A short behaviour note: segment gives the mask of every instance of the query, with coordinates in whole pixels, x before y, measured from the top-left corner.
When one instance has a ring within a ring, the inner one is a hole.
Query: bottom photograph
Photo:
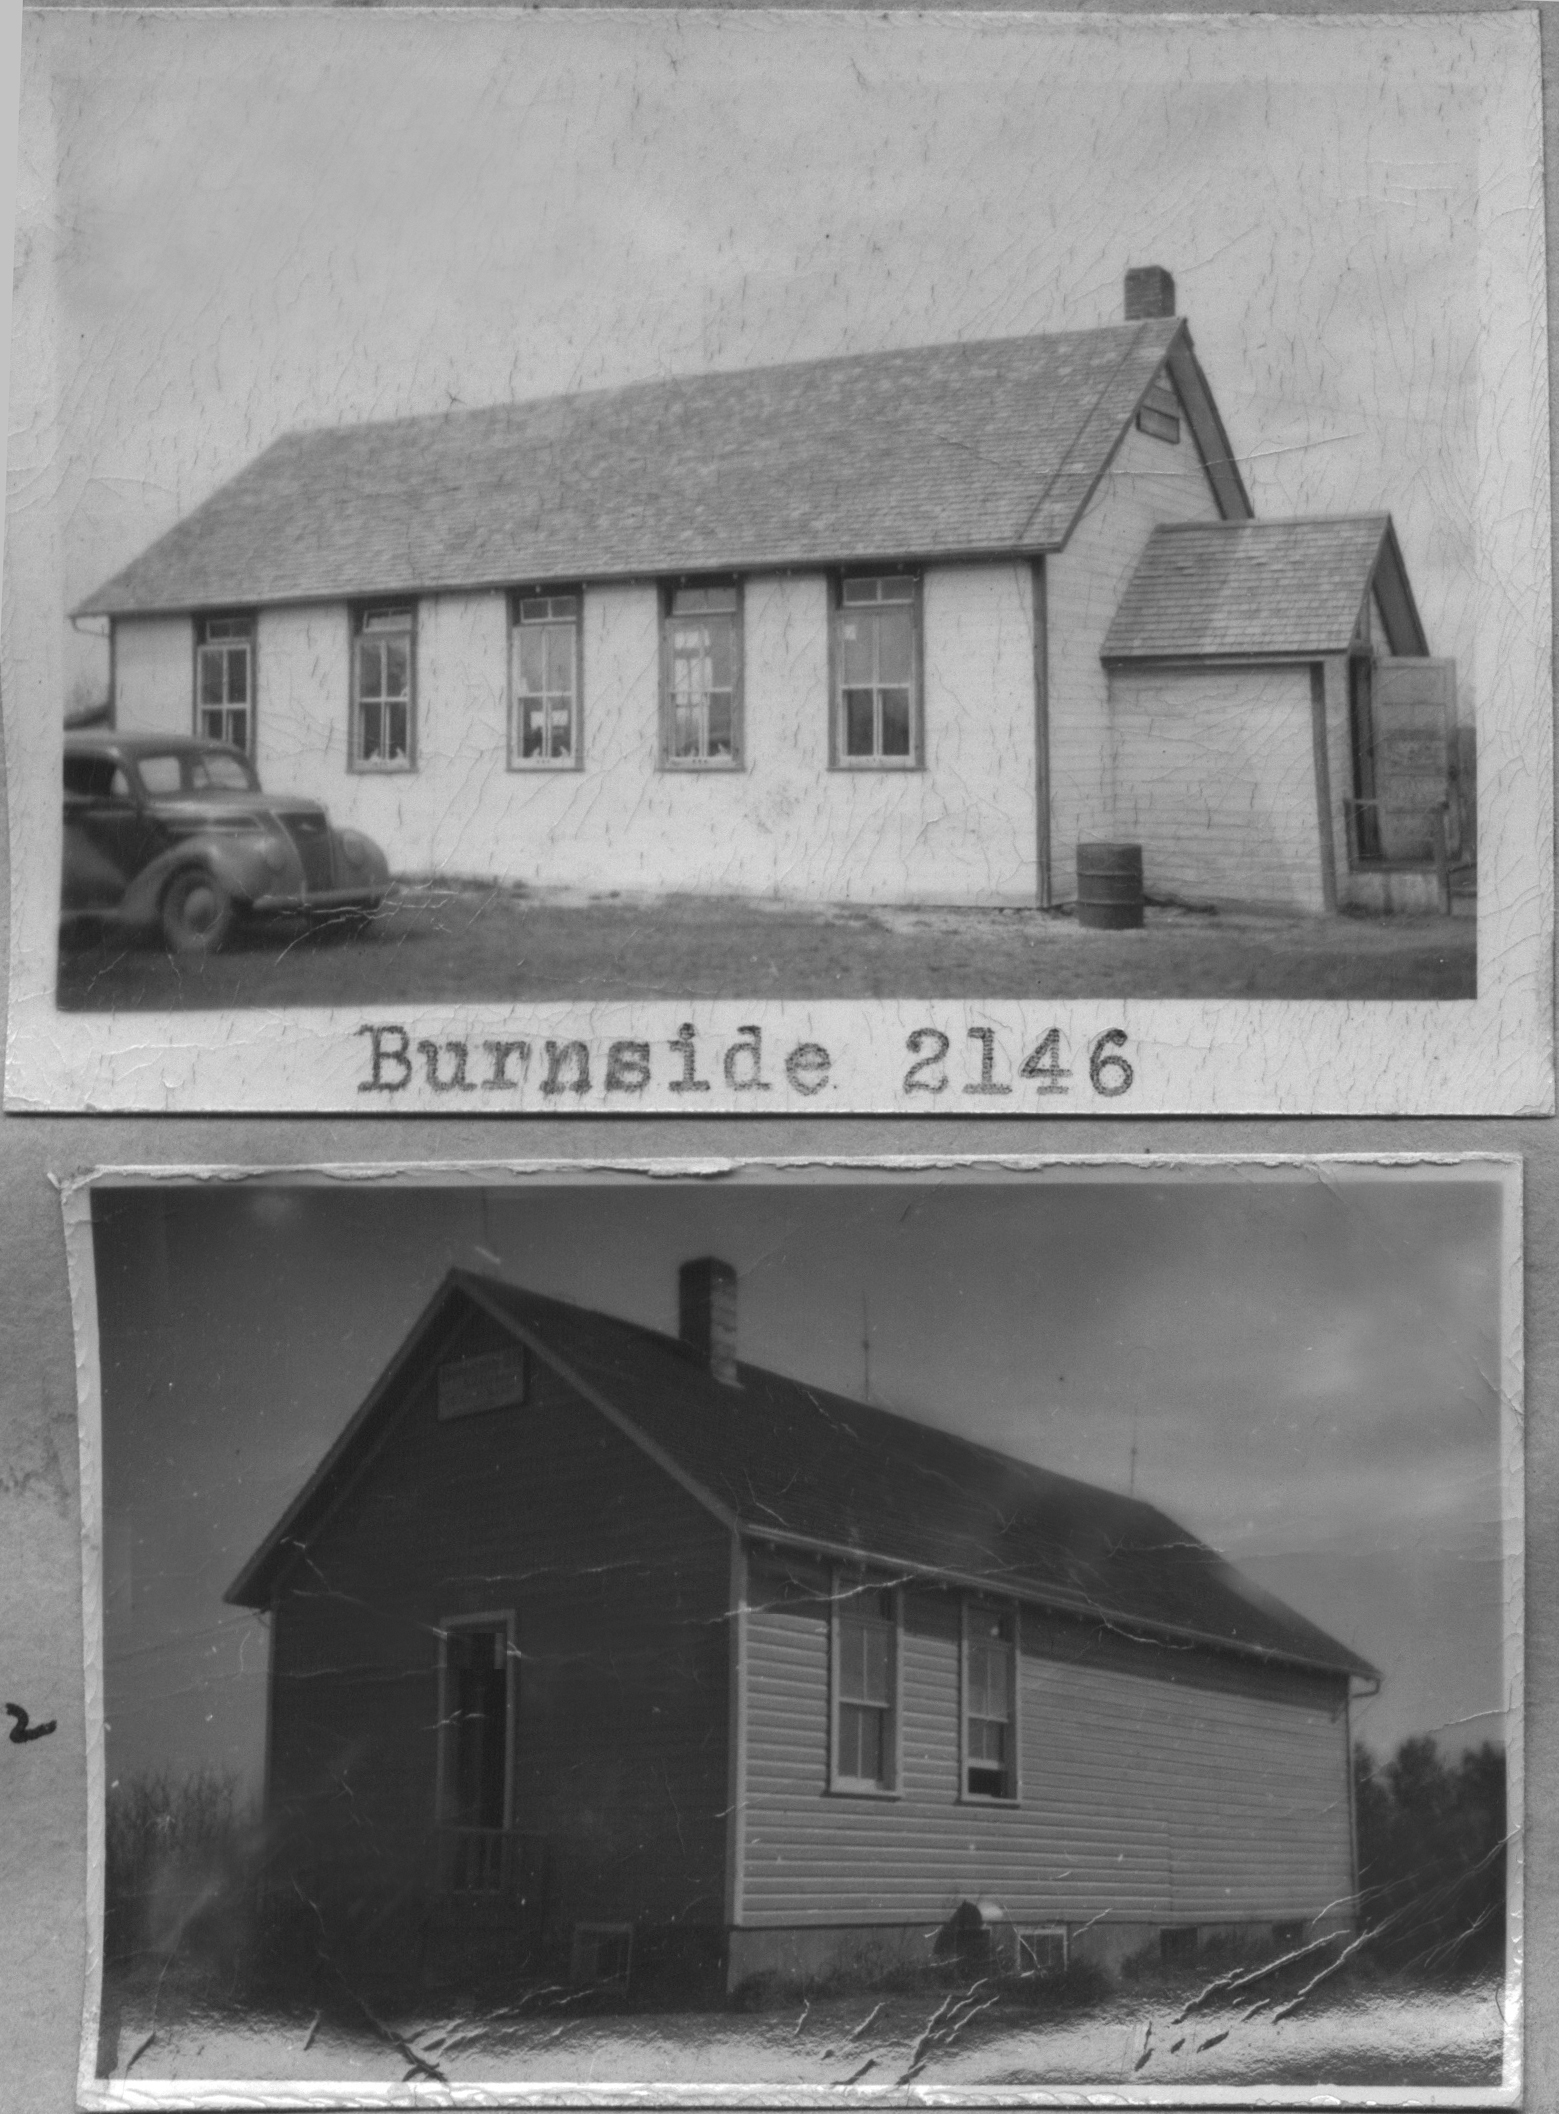
[[[94,1944],[79,2081],[84,2106],[542,2103],[1109,2102],[1516,2103],[1520,2088],[1521,1248],[1515,1160],[1151,1159],[860,1161],[94,1173],[65,1193],[81,1369]]]

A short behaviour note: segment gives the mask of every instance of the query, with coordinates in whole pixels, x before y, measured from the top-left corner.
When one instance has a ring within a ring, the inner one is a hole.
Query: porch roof
[[[1103,661],[1293,658],[1345,653],[1358,635],[1371,584],[1378,588],[1391,653],[1423,656],[1427,645],[1389,514],[1373,514],[1284,520],[1165,524],[1154,530],[1112,620],[1100,653]]]

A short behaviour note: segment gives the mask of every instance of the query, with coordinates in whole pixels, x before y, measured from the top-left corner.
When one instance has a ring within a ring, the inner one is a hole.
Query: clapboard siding
[[[1325,908],[1310,671],[1302,665],[1239,669],[1115,670],[1110,674],[1107,754],[1112,794],[1110,833],[1142,845],[1145,883],[1151,892],[1241,899],[1318,912]]]
[[[1075,894],[1075,848],[1078,841],[1110,837],[1115,827],[1106,738],[1107,684],[1099,656],[1104,637],[1153,528],[1168,521],[1219,519],[1218,505],[1187,427],[1175,446],[1130,429],[1065,549],[1047,559],[1048,720],[1052,861],[1055,895],[1065,901]]]
[[[369,1467],[290,1572],[275,1611],[271,1799],[300,1856],[375,1866],[409,1884],[427,1864],[436,1806],[439,1623],[457,1616],[513,1610],[520,1656],[513,1825],[548,1841],[555,1916],[721,1921],[724,1913],[729,1554],[727,1533],[616,1428],[540,1366],[524,1405],[441,1424],[431,1368],[408,1375],[404,1405]],[[470,1319],[455,1349],[476,1352],[511,1342],[483,1318]]]
[[[114,623],[114,703],[116,722],[122,730],[186,737],[194,728],[194,634],[192,620],[187,616]]]
[[[899,1797],[876,1799],[828,1794],[829,1627],[825,1594],[784,1586],[757,1565],[749,1589],[743,1922],[758,1926],[941,1920],[961,1897],[994,1898],[1016,1920],[1289,1918],[1346,1900],[1352,1887],[1343,1683],[1130,1640],[1026,1612],[1022,1628],[1019,1805],[998,1807],[958,1803],[958,1599],[953,1593],[906,1593],[901,1650]]]

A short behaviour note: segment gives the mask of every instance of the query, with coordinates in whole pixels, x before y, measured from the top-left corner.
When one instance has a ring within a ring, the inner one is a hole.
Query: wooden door
[[[1387,863],[1432,863],[1436,856],[1435,823],[1451,796],[1451,744],[1455,720],[1455,661],[1424,658],[1390,658],[1375,662],[1372,672],[1370,707],[1373,786],[1379,833],[1378,856]]]

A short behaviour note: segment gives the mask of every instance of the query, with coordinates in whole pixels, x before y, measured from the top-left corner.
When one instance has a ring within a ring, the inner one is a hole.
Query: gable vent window
[[[511,682],[510,767],[518,769],[575,768],[580,763],[580,630],[582,595],[577,591],[526,592],[515,595],[511,602]]]
[[[832,746],[834,765],[849,768],[915,768],[922,757],[919,630],[920,582],[914,574],[846,578],[838,582],[838,600],[834,613],[834,700]]]
[[[415,613],[410,605],[365,608],[356,613],[353,649],[353,714],[351,760],[355,768],[367,771],[406,771],[415,766],[414,686]]]
[[[662,649],[662,760],[667,767],[682,769],[737,769],[742,761],[742,611],[739,585],[731,582],[688,585],[668,590],[664,607]]]
[[[252,614],[226,614],[206,617],[197,621],[195,655],[195,732],[201,737],[230,744],[252,755],[256,620]]]
[[[1017,1796],[1017,1737],[1015,1623],[1012,1611],[967,1603],[964,1608],[963,1662],[964,1680],[963,1796],[968,1799],[1014,1800]]]
[[[439,1421],[450,1421],[518,1406],[526,1402],[528,1387],[528,1363],[524,1347],[516,1347],[462,1359],[440,1367],[437,1374],[437,1414]]]
[[[1160,378],[1150,386],[1136,416],[1137,429],[1153,438],[1177,445],[1181,437],[1180,401],[1172,386]]]
[[[835,1581],[833,1635],[834,1714],[832,1788],[839,1791],[889,1793],[897,1788],[897,1697],[899,1673],[899,1597],[896,1589],[858,1573],[843,1572]]]

